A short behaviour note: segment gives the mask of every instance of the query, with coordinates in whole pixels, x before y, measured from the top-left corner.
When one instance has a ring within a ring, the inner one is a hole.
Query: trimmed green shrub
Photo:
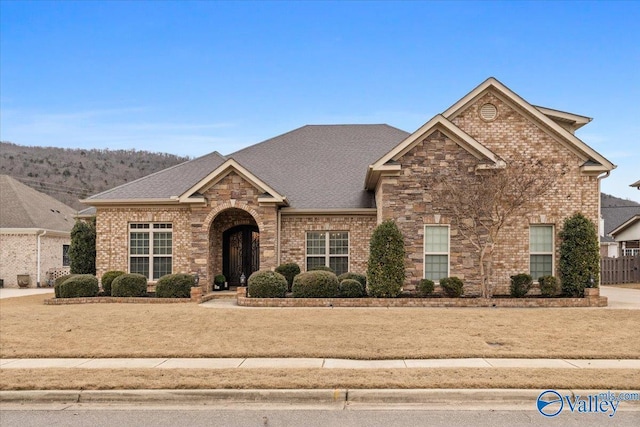
[[[302,273],[295,277],[292,288],[293,296],[295,298],[327,298],[340,297],[338,277],[333,273],[328,271],[316,270]]]
[[[449,297],[456,298],[462,296],[463,292],[463,284],[462,280],[457,277],[453,276],[452,277],[444,278],[440,280],[440,285],[445,295]]]
[[[225,281],[226,283],[226,278],[223,274],[219,274],[214,277],[214,283],[218,285],[224,285]]]
[[[195,278],[193,275],[181,273],[176,274],[169,274],[161,277],[156,284],[156,297],[161,298],[190,298],[191,287],[196,286]]]
[[[111,295],[115,297],[143,297],[147,295],[147,278],[143,275],[133,273],[135,274],[126,274],[116,277],[111,284]]]
[[[330,272],[335,274],[335,271],[331,268],[327,266],[316,266],[311,268],[307,271],[325,271]]]
[[[72,277],[77,276],[77,274],[68,274],[70,275],[66,275],[58,277],[54,282],[54,292],[55,298],[61,298],[60,289],[60,285],[66,281],[68,279]]]
[[[417,288],[417,292],[419,296],[423,297],[427,297],[433,294],[435,286],[434,282],[431,280],[427,279],[423,279],[418,283]]]
[[[342,274],[338,276],[338,279],[340,283],[345,280],[347,279],[356,280],[362,284],[362,286],[366,288],[367,281],[366,280],[366,276],[362,274],[361,274],[349,272]]]
[[[561,240],[559,270],[562,288],[562,293],[568,296],[579,297],[584,296],[584,288],[590,286],[590,278],[593,277],[594,286],[598,287],[600,268],[599,241],[596,228],[592,221],[578,213],[564,221],[563,229],[560,234]]]
[[[253,272],[248,280],[248,296],[254,298],[284,298],[288,289],[287,280],[284,275],[274,271],[264,270]]]
[[[558,294],[559,290],[559,285],[558,281],[555,277],[550,275],[546,275],[538,279],[541,295],[547,297],[552,297]]]
[[[85,274],[81,275],[74,275],[63,282],[58,286],[61,299],[62,298],[96,297],[99,291],[98,279],[92,275]]]
[[[405,277],[405,271],[404,262],[405,252],[403,236],[395,223],[390,220],[386,220],[374,230],[370,243],[370,252],[367,271],[368,294],[373,297],[397,297],[401,292]]]
[[[294,279],[297,275],[301,273],[301,270],[298,264],[294,263],[285,263],[278,266],[275,270],[278,273],[282,275],[286,278],[287,282],[287,287],[288,291],[291,291]]]
[[[510,275],[511,280],[510,289],[510,293],[512,297],[516,298],[520,298],[525,296],[528,292],[533,284],[533,280],[531,275],[523,273],[511,276]]]
[[[96,257],[96,222],[95,217],[87,221],[77,220],[70,234],[71,240],[69,250],[70,268],[70,272],[74,274],[88,274],[95,275],[96,271],[96,267],[95,263]]]
[[[361,298],[365,296],[365,287],[360,281],[353,279],[343,279],[339,284],[339,291],[340,297],[345,298]]]
[[[106,296],[111,296],[111,284],[115,278],[122,275],[127,273],[123,271],[109,271],[105,273],[101,278],[102,288]]]

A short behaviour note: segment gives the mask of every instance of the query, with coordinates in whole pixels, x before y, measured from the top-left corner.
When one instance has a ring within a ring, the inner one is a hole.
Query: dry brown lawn
[[[311,308],[307,309],[211,309],[192,304],[95,304],[48,306],[42,303],[47,296],[34,296],[0,300],[0,358],[103,357],[317,357],[362,359],[415,358],[509,357],[528,358],[640,358],[640,310],[566,309],[448,308],[354,309]]]
[[[514,388],[537,389],[551,388],[607,389],[636,390],[640,388],[640,375],[636,370],[616,369],[523,369],[444,368],[440,369],[272,369],[265,370],[251,369],[216,370],[192,369],[8,369],[0,370],[0,390],[33,390],[69,389],[80,390],[133,389],[287,389],[348,388],[352,389],[373,388]]]

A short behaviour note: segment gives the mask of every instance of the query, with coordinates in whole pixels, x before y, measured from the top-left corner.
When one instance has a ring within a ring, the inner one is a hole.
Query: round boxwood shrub
[[[531,287],[533,282],[532,276],[528,274],[523,273],[511,276],[510,275],[511,281],[510,288],[510,292],[511,296],[515,298],[519,298],[523,297],[527,294]]]
[[[299,274],[300,274],[301,270],[298,264],[294,263],[284,263],[277,267],[275,271],[281,274],[286,278],[288,287],[288,291],[291,291],[292,286],[294,278]]]
[[[88,274],[83,274],[79,275],[73,275],[59,285],[59,293],[61,298],[70,298],[93,297],[97,296],[99,289],[98,280],[95,276]]]
[[[423,297],[427,297],[433,294],[435,286],[434,282],[432,280],[426,279],[422,279],[418,284],[417,289],[416,289],[419,296]]]
[[[339,291],[340,297],[345,298],[361,298],[365,296],[365,287],[362,283],[357,280],[353,279],[345,279],[340,282],[339,287]]]
[[[60,288],[61,284],[71,277],[73,277],[77,275],[75,274],[70,274],[68,275],[64,275],[57,278],[54,282],[54,292],[55,298],[61,298]]]
[[[338,279],[340,283],[345,280],[347,279],[356,280],[361,283],[363,287],[366,287],[367,282],[366,281],[366,276],[362,274],[361,274],[349,272],[342,274],[338,276]]]
[[[143,297],[147,295],[147,278],[143,275],[133,273],[135,274],[124,274],[117,277],[111,282],[111,295],[115,297]]]
[[[338,277],[332,272],[320,270],[315,270],[302,273],[295,277],[292,288],[293,298],[329,298],[340,297]]]
[[[253,272],[248,280],[248,296],[254,298],[284,298],[288,289],[287,280],[284,275],[274,271],[264,270]]]
[[[552,297],[558,294],[559,290],[559,285],[558,281],[555,276],[550,275],[546,275],[538,279],[541,295],[547,297]]]
[[[463,293],[463,284],[462,280],[457,277],[453,276],[452,277],[444,278],[440,280],[440,285],[443,291],[446,296],[455,298],[460,297]]]
[[[117,277],[127,273],[123,271],[109,271],[105,273],[101,278],[102,288],[106,296],[111,296],[111,287],[113,280]]]
[[[330,272],[335,274],[335,271],[331,268],[327,266],[314,266],[307,270],[310,271],[325,271]]]
[[[196,286],[195,277],[189,274],[177,273],[179,274],[171,274],[163,276],[159,279],[156,285],[156,297],[161,298],[190,298],[191,287]]]

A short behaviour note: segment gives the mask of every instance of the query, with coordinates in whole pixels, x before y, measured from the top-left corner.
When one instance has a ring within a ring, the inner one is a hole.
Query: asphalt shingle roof
[[[0,175],[0,228],[27,228],[44,229],[56,231],[70,232],[75,222],[73,217],[76,211],[72,208],[55,199],[24,184],[7,175]]]
[[[603,193],[601,196],[601,212],[604,222],[604,229],[605,235],[607,235],[635,215],[640,214],[640,204],[633,201],[619,198]]]
[[[304,209],[375,208],[373,194],[364,190],[364,182],[368,167],[408,136],[407,132],[384,124],[374,125],[308,125],[241,150],[224,157],[216,152],[153,174],[93,196],[87,200],[113,200],[167,198],[180,195],[204,178],[228,159],[233,159],[280,194],[287,197],[291,207]]]

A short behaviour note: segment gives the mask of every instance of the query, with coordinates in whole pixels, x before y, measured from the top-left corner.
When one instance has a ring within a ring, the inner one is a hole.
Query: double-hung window
[[[319,266],[326,266],[332,268],[338,276],[349,271],[349,233],[342,231],[324,231],[322,232],[307,232],[306,237],[306,269],[308,272],[311,268]]]
[[[141,274],[152,280],[156,280],[165,275],[172,273],[172,223],[131,223],[129,227],[129,247],[130,261],[129,269],[130,273],[136,273]]]
[[[449,276],[449,225],[425,225],[424,242],[424,278],[436,282],[441,279]]]
[[[530,227],[530,243],[529,247],[530,257],[530,273],[535,282],[541,277],[547,275],[553,275],[554,229],[552,225],[536,225]]]

